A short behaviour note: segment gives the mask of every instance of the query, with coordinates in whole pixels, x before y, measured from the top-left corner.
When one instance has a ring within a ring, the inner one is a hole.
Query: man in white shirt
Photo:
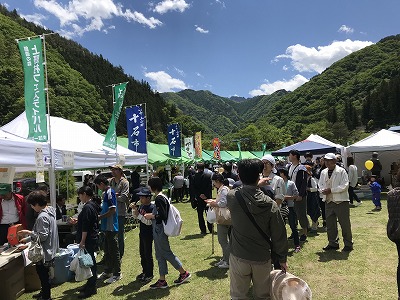
[[[319,181],[319,191],[323,196],[323,201],[325,201],[327,234],[329,242],[327,246],[322,249],[326,251],[339,249],[339,243],[337,222],[339,222],[342,230],[342,234],[344,245],[345,245],[342,251],[349,252],[353,250],[353,246],[352,233],[350,219],[349,199],[348,194],[349,181],[347,173],[344,169],[336,164],[336,157],[334,153],[329,153],[324,156],[324,160],[327,168],[322,171]]]

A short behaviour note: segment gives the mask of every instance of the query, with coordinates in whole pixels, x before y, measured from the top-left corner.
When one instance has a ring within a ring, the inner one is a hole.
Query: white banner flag
[[[190,159],[194,159],[194,148],[193,137],[188,137],[190,138],[184,138],[184,140],[185,150],[189,158]]]

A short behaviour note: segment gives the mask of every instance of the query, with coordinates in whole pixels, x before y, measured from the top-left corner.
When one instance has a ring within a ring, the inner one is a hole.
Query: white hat
[[[335,154],[333,153],[327,153],[324,157],[324,159],[329,160],[336,160],[337,158]]]
[[[277,173],[277,171],[275,167],[276,163],[275,158],[271,155],[269,154],[264,155],[261,159],[262,161],[266,161],[265,160],[270,162],[271,163],[273,167],[272,171],[273,173]]]

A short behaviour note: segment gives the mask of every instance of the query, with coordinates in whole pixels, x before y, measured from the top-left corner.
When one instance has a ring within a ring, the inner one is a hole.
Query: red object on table
[[[15,224],[17,225],[10,226],[8,229],[8,233],[7,238],[8,242],[11,246],[15,246],[15,245],[19,244],[19,242],[17,234],[19,231],[23,229],[23,228],[22,224]]]

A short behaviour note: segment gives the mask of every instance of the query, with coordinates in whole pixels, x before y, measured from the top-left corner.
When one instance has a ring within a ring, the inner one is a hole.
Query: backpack
[[[170,202],[165,195],[163,195],[169,207],[167,220],[163,222],[164,232],[167,236],[176,236],[180,235],[183,221],[177,208],[172,204]]]

